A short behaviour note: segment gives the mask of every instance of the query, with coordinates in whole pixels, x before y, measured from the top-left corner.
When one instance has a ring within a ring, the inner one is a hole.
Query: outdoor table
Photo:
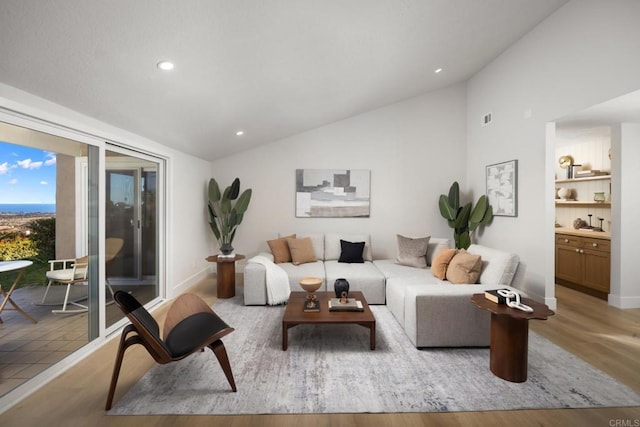
[[[12,294],[20,280],[23,274],[25,269],[33,264],[32,261],[22,260],[15,261],[0,261],[0,272],[7,272],[16,270],[20,271],[8,291],[4,292],[0,283],[0,295],[4,297],[2,302],[0,305],[0,315],[5,308],[8,310],[15,310],[21,313],[25,317],[34,323],[38,322],[19,307],[11,297]],[[6,307],[7,303],[11,303],[12,307]],[[0,323],[3,323],[1,316],[0,318]]]

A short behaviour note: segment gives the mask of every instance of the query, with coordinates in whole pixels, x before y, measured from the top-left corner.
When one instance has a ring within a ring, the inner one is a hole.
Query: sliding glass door
[[[152,157],[111,146],[106,153],[105,186],[105,230],[107,240],[118,239],[122,241],[121,249],[107,264],[108,281],[112,288],[134,293],[141,302],[145,303],[159,296],[158,275],[158,206],[157,202],[158,174],[161,167],[161,161]],[[107,327],[122,317],[117,312],[107,317]]]

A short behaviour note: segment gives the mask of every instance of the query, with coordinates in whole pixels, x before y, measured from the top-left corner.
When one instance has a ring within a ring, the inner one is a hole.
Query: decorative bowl
[[[312,293],[319,289],[321,286],[323,281],[321,278],[315,277],[307,277],[302,279],[301,279],[299,283],[302,288],[307,292]]]

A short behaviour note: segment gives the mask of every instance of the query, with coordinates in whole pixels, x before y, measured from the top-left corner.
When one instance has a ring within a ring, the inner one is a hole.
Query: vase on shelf
[[[572,194],[572,190],[570,188],[562,187],[558,190],[558,196],[563,200],[568,200],[570,199]]]

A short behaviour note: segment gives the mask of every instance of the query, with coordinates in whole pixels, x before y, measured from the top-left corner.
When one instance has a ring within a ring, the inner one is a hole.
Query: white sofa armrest
[[[266,279],[266,268],[261,264],[253,262],[249,259],[245,265],[244,270],[244,305],[265,305],[267,302]],[[272,261],[274,260],[273,255],[267,252],[262,252],[257,255],[266,257]]]

